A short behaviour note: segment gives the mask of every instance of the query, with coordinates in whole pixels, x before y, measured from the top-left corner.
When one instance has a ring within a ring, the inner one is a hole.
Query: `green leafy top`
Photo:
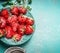
[[[27,0],[29,1],[25,0],[18,0],[14,1],[16,2],[20,5],[21,4],[25,5],[26,4],[28,5],[32,3],[32,0]],[[6,5],[14,5],[12,4],[14,3],[9,0],[8,0],[2,4],[5,8]],[[29,4],[27,4],[27,3],[28,3]]]
[[[12,5],[17,5],[17,6],[19,5],[19,6],[22,5],[27,8],[30,12],[32,8],[29,6],[32,3],[32,0],[28,0],[28,1],[27,0],[16,0],[16,1],[12,2],[13,1],[8,0],[2,4],[3,5],[3,7],[7,6],[7,5],[12,6]],[[19,4],[17,5],[17,4]]]

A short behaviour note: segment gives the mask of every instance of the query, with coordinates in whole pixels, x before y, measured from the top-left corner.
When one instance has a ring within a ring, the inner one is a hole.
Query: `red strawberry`
[[[18,22],[21,24],[25,24],[26,20],[26,17],[20,15],[19,17],[18,15]]]
[[[4,28],[6,25],[6,19],[4,17],[0,17],[0,28]]]
[[[8,38],[8,39],[13,37],[14,33],[15,33],[10,26],[6,26],[5,28],[6,32],[6,38]]]
[[[19,14],[19,10],[18,7],[14,6],[11,10],[11,13],[14,15],[18,15]]]
[[[21,14],[26,14],[27,13],[27,9],[22,6],[19,8],[20,15]]]
[[[24,25],[19,25],[18,29],[18,33],[21,35],[24,35],[25,27]]]
[[[14,41],[18,41],[21,40],[22,36],[22,35],[16,33],[15,35],[14,33],[13,39]]]
[[[7,19],[9,16],[8,10],[6,9],[4,9],[1,11],[1,15]]]
[[[28,34],[32,34],[34,30],[32,26],[28,25],[27,25],[25,30],[25,34],[30,35]]]
[[[17,16],[16,15],[12,15],[12,16],[8,18],[7,23],[17,22]]]
[[[26,18],[26,24],[29,25],[33,25],[34,23],[34,22],[33,18]]]
[[[4,32],[1,28],[0,31],[0,37],[4,36]]]
[[[14,22],[12,23],[11,24],[13,31],[17,31],[17,29],[19,25],[18,23]]]

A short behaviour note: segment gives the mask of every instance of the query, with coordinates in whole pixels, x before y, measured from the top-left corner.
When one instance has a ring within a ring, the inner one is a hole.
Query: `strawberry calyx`
[[[1,28],[0,31],[0,37],[4,36],[4,32]]]
[[[16,35],[13,35],[12,39],[16,42],[20,40],[21,40],[22,36],[23,35],[18,34],[14,34]]]
[[[0,35],[1,38],[3,36],[1,32]]]

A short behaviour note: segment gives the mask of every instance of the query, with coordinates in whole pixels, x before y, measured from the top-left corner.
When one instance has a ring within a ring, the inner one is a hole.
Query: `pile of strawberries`
[[[25,14],[27,13],[27,9],[22,6],[19,7],[15,6],[13,7],[8,11],[8,9],[6,9],[6,8],[1,10],[0,13],[0,37],[3,37],[4,36],[8,39],[14,39],[12,40],[17,41],[21,40],[21,39],[24,34],[28,35],[33,33],[34,31],[33,27],[31,26],[34,24],[34,20],[31,18],[26,16]]]

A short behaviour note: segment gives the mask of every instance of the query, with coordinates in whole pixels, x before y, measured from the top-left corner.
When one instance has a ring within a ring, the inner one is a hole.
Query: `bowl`
[[[7,39],[6,37],[2,37],[0,40],[4,43],[8,45],[12,46],[16,45],[14,46],[19,45],[26,43],[29,39],[30,40],[33,35],[33,33],[29,35],[23,35],[21,40],[17,42],[13,41],[13,39]],[[29,10],[26,14],[27,17],[28,15],[28,18],[33,18],[34,20],[34,18],[30,12]],[[7,7],[3,7],[5,8],[9,10],[10,10],[10,7],[9,6],[5,6]],[[34,22],[33,28],[35,29],[35,24]],[[0,6],[0,8],[1,8],[1,7]],[[3,8],[2,7],[2,9],[3,9]]]
[[[7,39],[6,37],[2,37],[0,40],[4,43],[8,45],[12,46],[16,45],[14,46],[19,45],[20,45],[25,43],[30,40],[33,35],[33,33],[29,35],[24,35],[20,41],[16,42],[11,39]],[[26,16],[30,17],[28,18],[33,18],[34,20],[34,18],[30,12],[27,12]],[[35,28],[35,23],[33,26],[34,30]]]
[[[11,47],[7,49],[4,53],[26,53],[25,49],[24,49],[20,47],[16,47],[18,46],[14,47]]]

